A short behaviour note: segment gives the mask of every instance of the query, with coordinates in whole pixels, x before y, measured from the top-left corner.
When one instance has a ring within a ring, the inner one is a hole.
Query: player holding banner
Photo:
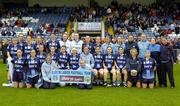
[[[79,66],[78,70],[83,70],[84,69],[92,71],[92,69],[90,65],[85,63],[85,62],[82,58],[79,63],[80,67]],[[79,88],[82,89],[86,89],[84,88],[88,89],[92,89],[93,86],[91,82],[90,84],[79,84]],[[92,73],[94,74],[93,71]]]
[[[45,89],[51,89],[55,88],[55,83],[52,83],[51,80],[51,72],[56,69],[58,68],[56,64],[51,58],[51,54],[47,54],[46,56],[46,60],[42,65],[41,69],[43,82],[43,86],[41,86]]]

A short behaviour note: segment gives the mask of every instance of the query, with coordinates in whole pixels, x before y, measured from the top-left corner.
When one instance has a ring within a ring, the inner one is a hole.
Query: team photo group
[[[39,88],[52,89],[58,87],[60,87],[62,83],[53,83],[51,73],[55,70],[73,70],[80,71],[84,69],[91,71],[91,83],[85,84],[87,83],[64,83],[64,86],[76,86],[81,89],[91,89],[95,86],[114,87],[129,87],[146,88],[163,87],[167,87],[167,74],[169,79],[171,89],[175,87],[175,84],[173,74],[173,65],[175,62],[175,58],[173,54],[173,50],[167,39],[164,37],[147,39],[145,34],[141,33],[138,40],[132,35],[128,35],[126,39],[122,37],[115,38],[110,36],[106,36],[105,38],[98,37],[92,38],[90,36],[86,36],[81,39],[78,33],[73,33],[70,35],[64,33],[60,41],[58,41],[55,34],[51,34],[49,41],[43,41],[43,39],[40,35],[33,38],[29,36],[25,37],[23,34],[19,34],[17,38],[13,38],[11,43],[7,46],[7,59],[8,79],[14,88],[23,88],[25,87],[30,88],[34,87]]]

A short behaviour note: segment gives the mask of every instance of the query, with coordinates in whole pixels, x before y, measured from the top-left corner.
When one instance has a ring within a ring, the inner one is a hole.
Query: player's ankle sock
[[[117,80],[116,83],[119,84],[122,82],[119,80]]]
[[[11,80],[8,80],[8,83],[11,83]]]

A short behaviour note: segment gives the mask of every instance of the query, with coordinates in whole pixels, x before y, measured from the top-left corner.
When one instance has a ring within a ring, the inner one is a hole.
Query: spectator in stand
[[[2,52],[3,62],[5,65],[7,57],[7,52],[8,42],[5,38],[4,40],[2,40],[1,50]]]

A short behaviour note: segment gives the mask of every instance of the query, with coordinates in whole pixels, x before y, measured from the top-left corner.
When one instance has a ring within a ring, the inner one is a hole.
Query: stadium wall
[[[72,7],[80,5],[88,6],[90,0],[29,0],[29,6],[34,6],[32,5],[39,4],[41,6],[45,7],[60,6],[65,6],[63,5],[70,6],[74,6]],[[157,0],[118,0],[116,1],[124,5],[132,4],[130,3],[134,2],[140,3],[146,5],[147,5],[152,3],[156,1]],[[108,6],[111,2],[113,0],[94,0],[98,2],[100,6]]]
[[[117,2],[123,4],[124,5],[128,5],[132,3],[133,2],[139,3],[142,4],[147,5],[151,4],[157,0],[117,0]],[[96,0],[99,4],[101,6],[108,6],[111,2],[113,0]]]
[[[55,6],[60,7],[66,5],[67,6],[74,7],[80,5],[88,6],[88,0],[29,0],[29,5],[30,7],[36,4],[38,4],[43,7],[51,7]]]

